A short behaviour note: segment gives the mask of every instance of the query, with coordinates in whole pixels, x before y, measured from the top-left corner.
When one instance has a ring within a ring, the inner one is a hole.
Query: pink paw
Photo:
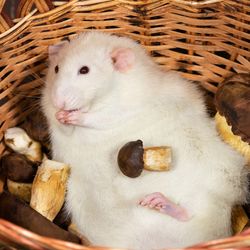
[[[74,125],[81,125],[81,117],[82,115],[80,111],[78,110],[67,111],[65,110],[61,110],[56,113],[56,118],[60,123]]]
[[[146,207],[158,210],[159,212],[167,214],[172,217],[180,221],[186,221],[190,219],[188,215],[186,210],[180,206],[179,206],[172,202],[168,199],[162,194],[158,192],[154,193],[153,193],[146,196],[141,200],[140,200],[139,204]]]

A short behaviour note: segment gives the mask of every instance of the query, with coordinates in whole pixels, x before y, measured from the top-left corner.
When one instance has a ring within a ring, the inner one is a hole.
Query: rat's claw
[[[67,118],[67,123],[69,124],[78,125],[79,123],[79,115],[80,115],[78,111],[72,111],[68,113]]]
[[[66,116],[66,115],[64,111],[60,111],[55,114],[57,115],[55,115],[58,120],[63,120]]]
[[[81,125],[81,119],[80,121],[81,116],[82,116],[80,111],[79,110],[69,111],[61,110],[56,113],[56,118],[60,123],[72,125]]]
[[[139,204],[143,206],[147,206],[153,202],[153,200],[155,200],[157,198],[164,198],[164,197],[161,193],[157,192],[155,193],[154,193],[147,195],[141,200],[140,200]]]
[[[153,199],[149,205],[150,208],[154,208],[158,210],[158,209],[162,208],[163,204],[164,206],[164,202],[163,198],[159,197],[158,197],[154,199]]]

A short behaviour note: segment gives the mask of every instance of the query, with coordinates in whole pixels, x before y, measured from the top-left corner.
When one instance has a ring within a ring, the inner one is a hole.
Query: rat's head
[[[137,45],[129,39],[113,36],[99,32],[86,32],[70,42],[66,41],[56,45],[49,47],[49,53],[50,65],[47,78],[47,87],[50,91],[52,103],[56,109],[72,110],[81,108],[87,110],[98,98],[108,94],[115,87],[113,80],[116,73],[126,76],[132,70],[136,63],[136,57],[132,47]]]
[[[110,100],[123,92],[121,86],[125,84],[127,89],[130,82],[128,77],[139,73],[136,69],[140,68],[140,62],[145,63],[145,60],[141,60],[143,56],[147,58],[144,50],[135,42],[127,38],[107,34],[100,32],[95,32],[91,31],[80,35],[70,42],[66,41],[49,47],[49,67],[44,95],[46,100],[46,105],[50,106],[54,113],[61,111],[71,112],[80,111],[84,113],[90,112],[96,109],[100,109],[102,103],[114,105]],[[136,59],[140,56],[140,60]],[[134,85],[132,88],[134,92]]]

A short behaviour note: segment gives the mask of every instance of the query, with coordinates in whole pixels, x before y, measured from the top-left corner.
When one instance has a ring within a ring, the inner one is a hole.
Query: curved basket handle
[[[41,14],[42,13],[46,12],[54,8],[54,4],[53,4],[52,0],[20,0],[18,5],[17,12],[17,17],[23,17],[27,15],[31,10],[33,6],[35,6]]]

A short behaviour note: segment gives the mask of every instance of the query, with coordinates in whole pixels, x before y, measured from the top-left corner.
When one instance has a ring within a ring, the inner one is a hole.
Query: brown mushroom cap
[[[69,232],[62,229],[33,209],[26,203],[8,192],[5,191],[0,194],[0,218],[7,220],[17,225],[43,236],[49,237],[72,242],[77,243],[81,243],[81,239],[77,236]]]
[[[53,223],[57,225],[61,228],[65,230],[67,230],[69,226],[71,223],[71,217],[69,213],[67,213],[65,205],[65,203],[64,203],[61,209],[53,221]]]
[[[46,118],[43,114],[39,109],[36,109],[30,113],[26,118],[24,122],[21,126],[32,139],[41,143],[43,152],[51,159],[51,146],[48,125]]]
[[[117,157],[119,167],[123,174],[129,177],[134,178],[140,176],[140,175],[143,170],[144,166],[143,157],[144,151],[143,147],[143,143],[140,139],[136,141],[132,141],[125,144],[120,150],[118,154],[118,159]]]
[[[5,170],[6,172],[7,178],[11,180],[16,182],[31,183],[33,180],[36,173],[37,168],[38,164],[37,163],[33,163],[27,159],[24,155],[17,153],[11,153],[3,156],[0,163],[1,164],[1,168]]]
[[[215,96],[216,107],[220,114],[226,118],[228,124],[232,126],[232,131],[235,135],[239,135],[243,141],[250,143],[250,74],[240,73],[242,74],[236,74],[232,76],[225,80],[219,88]]]

